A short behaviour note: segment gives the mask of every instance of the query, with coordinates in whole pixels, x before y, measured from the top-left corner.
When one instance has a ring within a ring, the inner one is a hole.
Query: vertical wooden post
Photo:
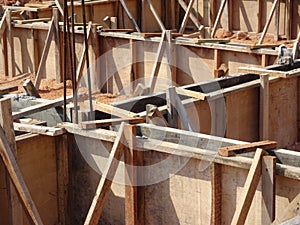
[[[7,52],[8,72],[8,76],[11,78],[15,76],[16,75],[15,64],[14,49],[13,34],[11,16],[11,12],[9,11],[7,11],[6,18],[6,30],[7,48]]]
[[[8,142],[10,147],[12,151],[16,158],[16,148],[15,135],[13,127],[12,109],[11,104],[11,100],[10,98],[6,98],[4,99],[0,99],[0,125],[3,129]],[[9,204],[10,221],[12,225],[22,225],[23,223],[23,211],[22,206],[19,200],[16,190],[7,173],[7,185],[9,200]]]
[[[221,53],[220,55],[220,50],[216,49],[214,49],[214,71],[217,71],[220,65],[220,57]],[[217,78],[218,78],[218,73],[214,72],[214,77]]]
[[[291,5],[292,1],[290,0],[286,0],[286,27],[285,32],[287,40],[290,40],[291,38],[291,31],[292,23],[291,25],[292,19],[291,20],[292,13],[292,3]]]
[[[144,52],[140,51],[140,47],[143,47],[143,42],[136,40],[130,39],[131,48],[132,54],[132,71],[131,82],[133,85],[132,90],[135,90],[136,88],[137,83],[141,83],[144,84],[144,58],[143,53]]]
[[[65,133],[64,135],[56,137],[55,141],[57,160],[56,162],[57,166],[57,179],[58,201],[58,214],[59,224],[64,225],[68,224],[70,223],[68,215],[68,195],[67,197],[68,189],[69,178],[68,169],[68,151],[67,140],[67,136]]]
[[[266,224],[264,225],[272,224],[272,223],[275,219],[275,207],[276,185],[276,157],[270,156],[264,156],[262,160],[262,215],[262,219],[261,224]]]
[[[170,82],[169,85],[175,85],[177,80],[176,79],[176,46],[177,45],[173,44],[172,37],[172,31],[168,30],[166,32],[167,47],[166,49],[167,53],[167,57],[169,66],[168,74],[168,78]]]
[[[92,84],[92,90],[100,90],[100,86],[102,85],[101,80],[101,74],[99,74],[100,70],[100,41],[99,36],[97,32],[97,26],[94,24],[92,24],[92,42],[90,42],[92,46],[93,52],[93,56],[90,57],[91,60],[90,65],[93,65],[94,67],[95,68],[91,68],[91,80],[93,81]]]
[[[211,225],[221,225],[222,223],[222,168],[221,164],[213,163],[211,165],[211,177],[212,193],[212,197]]]
[[[274,40],[277,41],[278,41],[279,36],[279,32],[280,18],[280,0],[276,7],[275,13],[275,17],[274,32]]]
[[[124,151],[125,169],[125,218],[126,224],[133,225],[144,225],[144,195],[143,172],[143,152],[136,149],[136,126],[132,125],[126,124],[124,128],[124,137],[127,143],[127,145]]]
[[[263,11],[263,3],[266,1],[262,0],[258,0],[258,11],[257,18],[258,16],[257,20],[258,18],[257,22],[258,24],[257,29],[257,33],[260,33],[262,31],[263,27],[263,19],[262,15]]]
[[[32,37],[33,53],[33,71],[35,74],[36,75],[38,70],[39,64],[39,50],[38,33],[38,29],[32,29]]]
[[[171,27],[172,29],[176,29],[176,2],[175,0],[171,0],[170,2],[170,6],[171,20]]]
[[[60,26],[59,28],[60,13],[57,7],[56,7],[54,8],[53,9],[54,27],[54,32],[55,50],[55,55],[56,73],[56,81],[57,83],[61,83],[62,79],[62,62],[60,38]]]
[[[137,185],[137,151],[135,150],[136,142],[136,127],[132,125],[125,125],[124,130],[124,135],[127,145],[124,151],[125,171],[125,217],[126,225],[138,225],[138,204]]]
[[[269,136],[269,75],[265,74],[260,76],[260,110],[259,129],[260,127],[259,132],[260,140],[267,140]]]
[[[269,56],[266,54],[262,54],[261,57],[261,66],[264,67],[268,66],[269,64]]]
[[[173,87],[169,87],[166,92],[167,109],[168,111],[168,122],[171,127],[176,128],[178,127],[178,113],[176,109],[177,107],[177,101],[176,97],[177,95],[175,87],[171,86]]]

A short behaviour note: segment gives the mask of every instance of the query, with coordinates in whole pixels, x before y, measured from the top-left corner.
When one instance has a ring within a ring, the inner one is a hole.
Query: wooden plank
[[[86,46],[87,45],[83,44],[83,49],[81,53],[81,54],[77,67],[76,71],[77,87],[79,87],[79,83],[80,84],[83,73],[83,69],[85,64],[86,54]],[[88,23],[87,34],[87,40],[89,40],[91,35],[90,36],[91,32],[92,24],[91,22]]]
[[[97,110],[103,112],[104,112],[113,116],[115,116],[123,118],[134,117],[138,117],[138,114],[132,112],[116,107],[112,105],[107,104],[98,102],[96,102],[95,106],[95,110]]]
[[[124,137],[126,141],[126,150],[124,151],[125,175],[125,221],[126,225],[138,225],[138,210],[139,204],[138,206],[139,201],[138,196],[138,176],[137,172],[138,162],[137,163],[138,157],[138,152],[136,149],[136,127],[132,125],[125,125],[124,130]]]
[[[118,29],[108,28],[101,28],[101,30],[100,28],[101,32],[119,32],[126,33],[130,33],[134,32],[134,29],[127,29],[129,28],[125,29],[119,28]]]
[[[274,0],[271,10],[270,14],[267,21],[265,25],[262,33],[260,38],[258,42],[259,45],[262,44],[268,29],[272,19],[275,11],[277,7],[278,2],[280,1],[278,0]]]
[[[231,223],[233,225],[242,225],[244,224],[248,214],[256,189],[260,179],[261,174],[262,162],[263,150],[259,148],[256,151],[254,158],[247,177],[243,190],[243,194],[241,198],[238,200],[240,200],[240,204],[238,204]]]
[[[270,70],[262,68],[250,67],[239,67],[238,70],[239,73],[257,74],[259,75],[268,74],[270,76],[283,78],[287,78],[289,75],[289,73],[287,72],[278,71],[274,70]]]
[[[153,5],[151,0],[147,0],[147,2],[152,13],[155,19],[159,25],[162,31],[165,31],[166,29],[164,25],[156,11]]]
[[[193,41],[195,44],[206,43],[226,43],[230,42],[230,39],[228,38],[210,38],[212,39],[206,38],[204,39],[194,38]]]
[[[9,93],[11,92],[18,91],[18,86],[4,86],[0,87],[0,95],[4,95]]]
[[[150,92],[151,93],[153,93],[155,88],[156,80],[157,77],[159,72],[160,67],[164,52],[165,48],[165,43],[166,31],[163,31],[162,34],[160,42],[158,47],[156,56],[154,65],[151,73],[151,77],[149,82]]]
[[[185,14],[183,20],[181,24],[181,26],[179,30],[179,33],[184,33],[186,26],[192,10],[193,9],[193,5],[195,1],[196,0],[190,0]]]
[[[28,96],[32,96],[37,98],[41,98],[41,95],[40,97],[39,93],[34,86],[31,80],[32,79],[26,79],[22,85],[25,91]]]
[[[211,185],[212,193],[211,218],[211,224],[216,225],[221,225],[222,223],[222,165],[217,163],[212,163],[211,166]]]
[[[276,185],[276,157],[272,156],[263,156],[262,163],[262,220],[261,224],[270,224],[274,221],[275,217],[275,207]]]
[[[83,129],[92,129],[101,128],[109,126],[117,125],[123,122],[131,124],[144,123],[145,121],[145,119],[140,117],[137,117],[133,118],[130,117],[126,118],[122,118],[106,119],[90,121],[86,121],[79,124],[79,127]]]
[[[105,169],[103,172],[99,183],[94,197],[86,218],[84,224],[85,225],[97,225],[101,216],[101,214],[105,205],[106,200],[108,196],[111,185],[119,164],[120,159],[123,154],[124,148],[122,142],[124,139],[124,123],[122,123],[120,127],[111,151],[109,156],[107,162]]]
[[[63,97],[44,103],[42,103],[35,105],[22,109],[20,109],[20,111],[12,113],[14,121],[16,119],[17,119],[39,112],[52,108],[57,107],[63,105],[64,101]],[[67,103],[71,102],[73,100],[73,96],[68,96],[67,99]]]
[[[125,11],[129,19],[137,32],[141,32],[141,31],[135,20],[126,4],[125,0],[120,0],[121,4]]]
[[[192,13],[191,14],[190,12],[189,17],[194,24],[199,30],[201,26],[201,24],[196,16]],[[188,7],[184,1],[185,0],[178,0],[178,2],[184,11],[186,12],[188,11]]]
[[[51,136],[59,136],[65,133],[66,131],[63,129],[62,128],[48,127],[38,125],[30,124],[18,123],[14,122],[13,125],[15,131],[29,132],[32,133],[44,135]]]
[[[39,88],[41,81],[43,73],[45,69],[46,60],[49,52],[50,47],[54,32],[55,28],[54,22],[54,18],[52,18],[47,36],[45,41],[45,45],[43,50],[36,76],[35,82],[34,84],[36,89],[40,89]]]
[[[2,127],[5,133],[6,138],[11,149],[13,154],[16,155],[16,150],[15,134],[13,128],[13,121],[11,113],[12,112],[11,99],[9,98],[2,98],[4,99],[0,99],[0,124]],[[23,223],[22,213],[23,211],[21,203],[19,200],[18,195],[14,186],[12,182],[8,179],[6,181],[7,189],[7,193],[9,196],[9,200],[8,204],[9,208],[8,210],[10,215],[9,216],[10,221],[12,225],[22,225]],[[6,175],[8,178],[8,174],[6,171]]]
[[[19,24],[25,24],[37,22],[46,22],[51,21],[51,18],[37,18],[39,19],[35,19],[19,20],[13,20],[14,23]]]
[[[214,24],[211,34],[212,39],[213,38],[216,32],[217,28],[217,26],[220,20],[226,4],[227,0],[222,0],[221,6],[220,7],[215,21]]]
[[[204,93],[193,91],[179,87],[176,87],[176,91],[178,94],[190,97],[201,100],[205,100],[206,99],[206,95]]]
[[[38,212],[36,207],[32,199],[28,189],[24,181],[20,170],[18,166],[15,158],[11,148],[9,145],[7,138],[5,136],[3,128],[0,125],[0,154],[3,161],[12,181],[24,205],[24,207],[29,216],[30,219],[32,223],[38,225],[42,225],[43,223]]]
[[[257,22],[258,26],[257,24],[257,33],[260,33],[262,31],[263,27],[262,23],[263,21],[263,6],[264,0],[258,0],[258,9],[257,20],[258,18]]]
[[[258,148],[261,148],[265,150],[275,149],[277,146],[277,142],[273,141],[270,141],[266,140],[268,141],[251,142],[253,143],[237,145],[224,147],[218,149],[218,153],[219,155],[227,157],[236,155],[237,154],[241,154],[254,151]]]
[[[260,140],[267,140],[269,137],[269,75],[263,75],[261,76],[260,77],[260,99],[259,110],[260,114],[259,119],[259,132]]]
[[[7,11],[6,18],[6,40],[7,46],[6,44],[7,52],[7,56],[6,54],[7,62],[7,72],[9,77],[11,78],[15,76],[16,75],[15,64],[14,46],[13,37],[13,32],[12,23],[11,12],[9,11]]]
[[[158,37],[162,36],[162,32],[149,32],[145,33],[140,33],[139,35],[144,38],[154,37]],[[179,37],[183,35],[184,34],[178,33],[172,33],[172,35],[171,33],[172,37]]]

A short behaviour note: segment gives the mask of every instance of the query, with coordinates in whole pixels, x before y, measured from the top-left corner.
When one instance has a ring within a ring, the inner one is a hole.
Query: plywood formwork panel
[[[112,143],[90,138],[86,138],[78,135],[69,135],[69,151],[71,151],[71,172],[70,176],[71,180],[69,191],[72,201],[69,206],[71,207],[71,224],[82,224],[84,221],[97,188],[100,179],[101,169],[103,172],[105,165],[105,161],[108,156],[109,152],[112,147]],[[125,216],[124,212],[125,206],[125,189],[123,185],[113,182],[108,198],[100,219],[100,224],[125,224]],[[117,173],[122,175],[120,167]]]
[[[259,137],[259,118],[259,88],[253,88],[246,90],[242,90],[236,93],[231,94],[225,97],[226,101],[226,137],[229,138],[245,141],[257,141]]]
[[[0,165],[0,203],[1,201],[0,208],[0,213],[1,223],[5,224],[9,224],[8,209],[9,209],[8,204],[9,199],[8,198],[8,193],[9,193],[7,188],[6,177],[5,168],[3,163],[1,160]]]
[[[253,54],[238,52],[221,51],[220,56],[221,54],[220,60],[220,64],[224,63],[224,64],[228,66],[229,70],[228,74],[233,74],[238,73],[238,68],[246,64],[249,65],[254,65],[259,66],[261,61],[261,57],[263,56],[257,54]]]
[[[193,159],[184,159],[179,157],[150,151],[146,153],[144,158],[146,169],[145,180],[150,179],[151,181],[155,181],[154,177],[158,174],[163,176],[157,177],[157,182],[151,185],[145,186],[145,224],[210,224],[210,210],[211,200],[209,196],[211,195],[210,186],[210,171],[209,167],[202,170],[201,166],[201,161]],[[169,172],[171,173],[166,172],[174,165],[176,165],[180,162],[183,164],[177,168],[174,166]]]
[[[33,37],[30,32],[27,31],[29,30],[15,28],[13,29],[14,33],[14,38],[15,58],[15,64],[16,66],[17,74],[22,73],[30,72],[34,72],[34,54]],[[17,53],[22,53],[20,54]]]
[[[239,0],[237,1],[232,1],[234,2],[232,10],[232,17],[234,18],[232,21],[232,29],[235,30],[240,30],[248,32],[256,32],[257,30],[258,22],[258,18],[257,14],[259,10],[259,5],[257,0],[243,1],[245,0]]]
[[[55,137],[32,135],[25,138],[19,139],[17,137],[16,145],[17,143],[17,162],[27,186],[44,224],[52,225],[58,223],[57,186],[57,173],[56,160]],[[7,197],[6,186],[4,182],[5,172],[3,167],[1,165],[0,176],[2,188],[0,194],[1,204],[1,208],[7,206]],[[1,211],[1,223],[8,224],[8,214],[7,208],[2,210]],[[30,223],[24,210],[23,215],[24,224],[30,224]]]
[[[300,24],[299,20],[300,12],[300,0],[293,0],[292,3],[293,1],[292,12],[292,19],[293,21],[297,21],[298,19],[298,22],[294,23],[292,23],[292,37],[290,38],[297,38],[297,36],[300,30]]]
[[[292,145],[297,141],[298,133],[297,121],[298,111],[298,107],[297,92],[298,88],[297,81],[297,76],[296,78],[284,79],[270,84],[270,98],[269,102],[270,106],[269,110],[270,114],[269,119],[270,119],[269,126],[269,139],[278,141],[278,147],[284,148],[290,145]]]
[[[143,9],[142,10],[142,32],[160,32],[161,30],[152,13],[149,8],[149,6],[146,0],[144,0],[142,4]],[[156,12],[160,18],[162,18],[161,11],[162,11],[161,6],[162,8],[162,1],[160,0],[152,0],[152,4],[156,11]]]
[[[213,49],[189,47],[179,45],[177,48],[177,61],[176,59],[177,67],[177,84],[181,86],[184,85],[195,83],[203,81],[210,80],[213,78],[214,62],[214,53]]]

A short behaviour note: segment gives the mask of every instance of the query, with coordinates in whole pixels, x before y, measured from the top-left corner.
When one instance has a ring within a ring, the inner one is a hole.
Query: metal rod
[[[78,121],[78,100],[77,91],[76,72],[76,59],[75,40],[75,21],[74,0],[71,0],[71,21],[72,39],[72,44],[71,51],[73,56],[72,60],[73,58],[72,68],[73,66],[72,75],[72,82],[73,94],[74,112],[75,112],[74,117],[74,121],[77,125]]]
[[[82,4],[82,8],[83,24],[84,38],[86,53],[85,51],[86,57],[86,64],[87,70],[88,88],[88,92],[89,100],[90,112],[89,117],[93,116],[92,115],[93,110],[92,101],[91,83],[90,71],[89,56],[88,45],[88,41],[86,27],[86,19],[85,8],[85,4],[84,0],[81,0]],[[93,118],[89,118],[90,121]]]

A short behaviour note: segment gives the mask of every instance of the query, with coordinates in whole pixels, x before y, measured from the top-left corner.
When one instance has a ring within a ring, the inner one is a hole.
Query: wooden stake
[[[125,0],[120,0],[121,3],[123,8],[124,8],[125,11],[129,19],[134,27],[136,31],[140,33],[141,31],[135,20],[126,4]]]
[[[258,42],[258,45],[262,44],[265,36],[266,34],[272,19],[278,3],[280,1],[278,0],[274,0],[274,2],[272,6],[270,14],[266,24],[264,28],[261,36]]]
[[[256,151],[254,158],[247,177],[243,190],[243,194],[241,198],[239,199],[241,203],[238,205],[234,214],[233,219],[231,223],[231,225],[242,225],[244,224],[248,214],[256,189],[260,179],[261,174],[263,150],[258,148]]]
[[[78,88],[83,74],[83,70],[85,62],[86,54],[86,46],[87,45],[83,44],[83,49],[80,57],[79,62],[77,66],[76,75],[77,82],[77,86]],[[92,26],[91,22],[89,22],[87,30],[87,38],[89,41],[91,30],[91,24]]]
[[[196,0],[190,0],[189,4],[186,11],[185,15],[181,24],[181,26],[179,32],[180,33],[184,33],[188,20],[189,16],[190,17],[192,9],[193,9],[193,5],[195,1]]]
[[[153,5],[151,0],[147,0],[147,2],[152,13],[160,27],[162,31],[165,31],[166,29],[163,23],[157,13]]]
[[[102,174],[100,181],[97,188],[96,193],[93,200],[86,218],[84,225],[97,225],[101,216],[106,200],[108,196],[111,185],[119,164],[120,159],[123,154],[124,148],[123,144],[121,143],[124,139],[124,123],[122,123],[119,129],[116,139],[114,143],[107,162],[106,167]]]
[[[54,23],[54,18],[52,18],[49,28],[49,30],[46,39],[45,44],[41,58],[39,65],[38,70],[36,75],[35,84],[34,83],[36,89],[40,89],[39,88],[41,82],[42,76],[44,74],[42,74],[45,70],[45,65],[46,61],[49,51],[51,43],[55,28]]]
[[[216,32],[217,26],[221,18],[223,12],[226,5],[227,0],[222,0],[222,2],[218,12],[217,17],[214,24],[211,34],[212,39],[213,38]]]
[[[155,88],[156,81],[157,75],[158,77],[159,70],[163,56],[165,48],[165,43],[166,31],[163,31],[162,34],[160,42],[158,48],[155,61],[154,64],[151,74],[151,76],[149,84],[150,89],[150,93],[153,93]]]
[[[33,84],[31,80],[32,79],[26,79],[22,86],[23,86],[23,87],[25,91],[28,96],[32,96],[37,98],[41,98],[41,97],[36,89]]]
[[[260,140],[268,140],[269,134],[269,75],[265,75],[267,74],[260,76],[260,108],[259,127],[260,127],[259,132]]]
[[[201,24],[196,16],[191,12],[190,14],[189,12],[189,17],[194,24],[198,29],[201,27]],[[185,0],[178,0],[179,3],[183,10],[187,13],[188,11],[188,7],[184,1]]]
[[[276,185],[276,157],[270,156],[264,156],[262,160],[262,219],[261,224],[270,224],[274,221],[275,217],[275,207]]]

